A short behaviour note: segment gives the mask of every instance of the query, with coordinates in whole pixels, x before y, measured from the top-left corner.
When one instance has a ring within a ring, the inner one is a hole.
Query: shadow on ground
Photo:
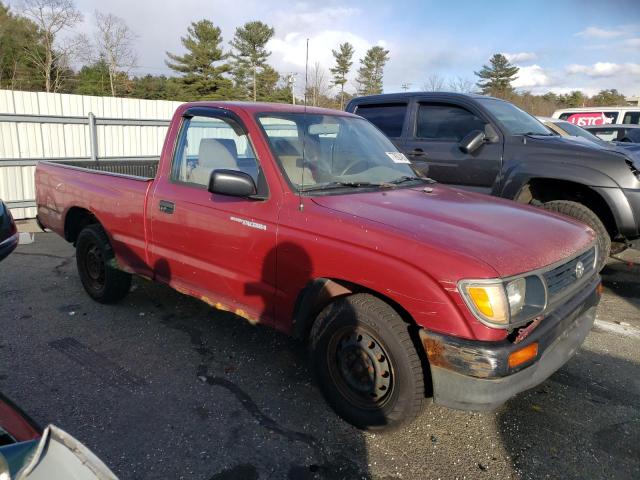
[[[303,346],[272,330],[250,324],[232,314],[212,310],[210,306],[158,284],[136,279],[130,295],[118,305],[98,305],[85,295],[75,272],[73,257],[65,246],[61,251],[42,253],[52,266],[46,281],[39,282],[42,272],[39,254],[29,249],[2,263],[0,287],[3,291],[0,348],[0,387],[41,424],[55,423],[81,440],[123,479],[161,478],[230,479],[286,478],[291,479],[354,479],[370,477],[363,433],[342,421],[329,409],[311,379]],[[9,270],[20,265],[19,276],[14,270],[8,280]]]
[[[497,419],[504,446],[510,454],[517,473],[526,479],[557,478],[567,479],[606,478],[629,479],[640,478],[640,383],[638,379],[639,364],[583,349],[578,355],[542,385],[509,401],[500,411]],[[573,408],[567,408],[568,398],[580,400]]]
[[[623,299],[640,311],[640,252],[633,250],[629,250],[622,256],[617,256],[610,258],[607,264],[601,273],[604,286],[617,296]]]

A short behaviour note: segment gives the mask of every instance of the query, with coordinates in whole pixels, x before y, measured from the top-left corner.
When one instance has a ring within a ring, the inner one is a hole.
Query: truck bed
[[[65,165],[99,171],[130,176],[140,177],[146,179],[152,179],[156,177],[159,161],[157,160],[105,160],[93,161],[79,160],[77,161],[65,161],[47,162],[56,164]]]
[[[72,212],[88,212],[104,226],[121,265],[144,272],[148,270],[147,255],[147,223],[145,215],[148,197],[156,173],[158,161],[146,161],[50,162],[40,162],[36,169],[37,200],[38,208],[37,216],[42,226],[52,230],[67,239],[73,240],[73,232],[69,232],[65,223],[73,218]]]

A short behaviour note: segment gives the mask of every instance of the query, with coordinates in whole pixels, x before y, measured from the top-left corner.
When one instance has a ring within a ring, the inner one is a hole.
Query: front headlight
[[[475,316],[488,326],[496,328],[510,328],[524,323],[543,312],[546,305],[546,289],[541,278],[536,275],[508,280],[464,280],[459,283],[458,288],[467,305]]]
[[[510,316],[513,318],[523,310],[526,291],[526,281],[523,277],[508,283],[505,288],[509,306]]]

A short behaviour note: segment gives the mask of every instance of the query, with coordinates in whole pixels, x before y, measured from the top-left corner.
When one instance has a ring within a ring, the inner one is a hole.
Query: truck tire
[[[76,243],[76,255],[77,267],[82,284],[91,298],[100,303],[114,303],[126,296],[130,289],[132,279],[132,275],[115,268],[115,255],[104,230],[98,223],[85,227],[79,234]]]
[[[597,250],[598,258],[597,271],[602,270],[610,254],[611,248],[611,239],[604,224],[594,212],[582,204],[572,201],[559,200],[555,201],[550,201],[543,204],[544,209],[571,217],[581,222],[586,224],[595,231],[597,239]]]
[[[394,429],[413,420],[420,412],[425,401],[425,391],[423,365],[409,333],[409,326],[390,305],[369,294],[356,294],[337,299],[322,310],[315,321],[310,334],[310,355],[316,378],[327,401],[338,415],[358,428],[377,431]]]

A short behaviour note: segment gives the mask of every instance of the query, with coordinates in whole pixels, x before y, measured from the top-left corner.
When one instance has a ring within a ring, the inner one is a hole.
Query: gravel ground
[[[278,333],[246,322],[162,286],[136,279],[132,293],[119,305],[105,306],[93,303],[83,291],[76,272],[73,248],[52,234],[37,234],[35,243],[22,246],[0,266],[0,390],[42,424],[53,423],[68,431],[88,446],[123,479],[212,479],[503,478],[640,478],[640,254],[631,250],[610,261],[603,274],[606,290],[595,327],[580,353],[542,385],[515,398],[493,413],[483,414],[455,411],[429,405],[421,417],[408,428],[389,434],[364,434],[338,419],[324,402],[310,377],[302,346]]]

